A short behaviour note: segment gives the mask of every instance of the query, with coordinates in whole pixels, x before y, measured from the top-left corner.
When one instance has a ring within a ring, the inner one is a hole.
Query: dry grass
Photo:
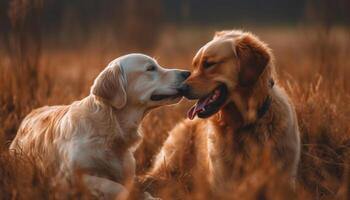
[[[274,49],[281,84],[287,89],[295,104],[298,116],[302,139],[302,154],[296,191],[291,190],[282,175],[275,173],[273,164],[269,162],[268,155],[262,159],[263,163],[246,166],[247,175],[238,181],[232,182],[232,190],[229,194],[225,193],[209,195],[207,188],[198,178],[191,190],[180,182],[166,183],[172,186],[157,192],[167,199],[175,199],[180,195],[179,189],[186,189],[184,199],[207,199],[215,197],[222,199],[350,199],[349,151],[350,145],[350,80],[346,77],[350,76],[350,62],[347,56],[350,48],[349,30],[342,28],[334,28],[327,30],[301,27],[294,30],[282,28],[251,29],[256,33]],[[38,171],[35,166],[35,161],[28,159],[19,159],[8,154],[8,146],[24,116],[34,108],[42,105],[67,104],[87,95],[93,79],[104,66],[112,59],[127,52],[110,47],[108,38],[96,35],[98,39],[79,49],[65,50],[41,47],[37,41],[19,40],[22,36],[18,35],[11,39],[20,43],[14,43],[8,50],[0,52],[0,199],[44,199],[91,198],[82,186],[75,184],[68,188],[52,185],[53,178]],[[188,69],[192,58],[198,48],[209,40],[215,28],[202,29],[196,28],[180,28],[168,27],[160,34],[154,49],[148,53],[156,57],[162,65]],[[178,122],[184,118],[186,110],[192,102],[184,100],[180,104],[155,110],[142,123],[145,139],[136,153],[138,174],[143,174],[150,166],[155,153],[159,150],[169,131]]]

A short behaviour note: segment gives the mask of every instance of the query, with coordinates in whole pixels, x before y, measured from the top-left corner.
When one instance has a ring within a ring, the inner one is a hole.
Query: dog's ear
[[[107,66],[98,76],[95,80],[93,85],[91,88],[91,94],[103,99],[103,100],[107,102],[114,107],[119,109],[125,106],[127,100],[127,96],[126,91],[124,87],[124,79],[120,66],[115,64],[116,65],[111,66]]]
[[[240,67],[239,78],[239,82],[241,86],[250,86],[254,85],[268,64],[271,58],[270,51],[267,46],[252,35],[244,35],[235,42],[234,47],[234,51],[238,59]]]

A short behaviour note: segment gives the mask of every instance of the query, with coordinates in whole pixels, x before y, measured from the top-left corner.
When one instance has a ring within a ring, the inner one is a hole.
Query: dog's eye
[[[157,67],[156,69],[156,66],[152,65],[150,66],[148,66],[146,71],[156,71]]]
[[[217,63],[214,62],[204,61],[202,65],[203,65],[203,67],[207,69],[208,68],[209,68],[215,65]]]

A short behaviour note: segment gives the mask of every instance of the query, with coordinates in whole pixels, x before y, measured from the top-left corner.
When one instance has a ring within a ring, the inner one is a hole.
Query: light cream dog
[[[266,150],[271,153],[273,166],[285,173],[289,176],[292,184],[297,172],[300,154],[300,140],[298,124],[293,104],[284,91],[279,85],[276,77],[272,53],[266,44],[250,33],[239,31],[223,31],[217,33],[214,38],[199,50],[193,60],[194,69],[191,75],[186,81],[183,88],[186,98],[199,100],[189,111],[187,116],[194,121],[185,120],[177,125],[170,133],[157,157],[153,167],[144,181],[144,186],[155,190],[165,184],[156,184],[163,179],[183,180],[187,182],[198,170],[204,173],[199,177],[208,177],[207,181],[214,191],[222,191],[232,181],[239,171],[235,166],[239,163],[251,163],[261,158],[260,153]],[[202,182],[207,179],[200,178]]]
[[[98,76],[95,80],[89,96],[70,105],[54,106],[46,106],[32,111],[23,121],[10,147],[11,150],[38,158],[37,164],[46,172],[50,169],[57,173],[57,176],[69,178],[77,172],[82,173],[84,181],[91,190],[101,194],[104,198],[109,199],[117,197],[121,199],[128,196],[128,190],[133,184],[135,173],[135,164],[133,151],[141,138],[138,128],[143,117],[152,109],[164,105],[177,103],[181,99],[181,95],[178,90],[183,81],[189,76],[190,72],[186,71],[162,68],[154,59],[142,54],[131,54],[117,58],[111,62]]]

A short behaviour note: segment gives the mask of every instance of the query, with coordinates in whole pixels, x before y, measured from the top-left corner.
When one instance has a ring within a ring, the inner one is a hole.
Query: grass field
[[[286,185],[283,177],[273,172],[274,165],[268,164],[254,168],[246,178],[232,185],[232,193],[219,195],[221,199],[350,199],[350,193],[350,122],[350,58],[349,60],[350,44],[349,30],[341,27],[335,27],[328,29],[304,27],[294,28],[274,27],[250,28],[246,29],[255,33],[273,49],[280,84],[284,86],[294,103],[297,111],[302,140],[302,153],[296,190],[292,190]],[[44,105],[67,104],[87,96],[93,80],[100,71],[111,59],[136,50],[122,50],[110,45],[110,36],[97,34],[92,41],[74,48],[54,48],[54,45],[45,44],[39,49],[28,48],[24,50],[20,48],[10,51],[0,50],[0,199],[44,199],[91,198],[80,184],[67,188],[51,185],[52,177],[37,170],[33,162],[9,156],[7,149],[22,119],[34,108]],[[145,52],[157,59],[161,65],[179,68],[191,69],[190,63],[196,51],[211,38],[217,27],[204,28],[196,27],[187,27],[177,28],[168,26],[159,35],[155,46]],[[177,105],[157,109],[148,115],[141,125],[145,139],[136,152],[137,166],[137,174],[143,174],[150,166],[154,156],[160,148],[168,133],[180,120],[184,119],[186,111],[193,102],[183,100]],[[186,195],[185,199],[203,199],[208,190],[200,186]],[[167,199],[174,199],[181,183],[175,183],[174,187],[159,192]]]

